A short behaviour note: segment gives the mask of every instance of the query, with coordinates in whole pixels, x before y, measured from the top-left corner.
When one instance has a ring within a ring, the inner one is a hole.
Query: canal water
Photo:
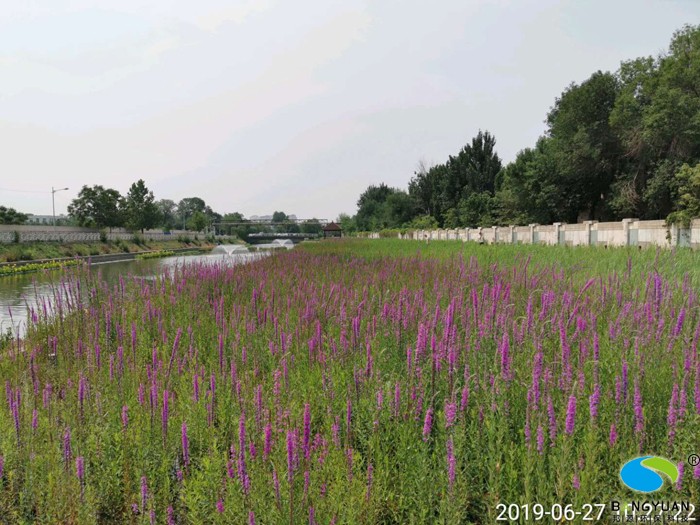
[[[25,331],[29,309],[41,304],[42,299],[52,297],[63,275],[63,270],[40,272],[0,277],[0,333],[6,333],[8,329],[15,335],[22,335]],[[109,283],[118,282],[119,276],[153,277],[162,273],[165,269],[192,263],[225,264],[242,264],[266,256],[271,252],[260,252],[248,253],[192,255],[184,255],[153,259],[135,260],[91,265],[92,272],[100,272],[102,279]]]

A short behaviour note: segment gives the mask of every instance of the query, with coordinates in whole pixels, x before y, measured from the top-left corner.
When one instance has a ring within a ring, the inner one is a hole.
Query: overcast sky
[[[51,214],[51,186],[71,188],[56,194],[56,211],[61,214],[83,185],[101,184],[126,193],[130,184],[142,177],[158,199],[199,196],[220,213],[239,211],[247,216],[281,210],[302,217],[335,218],[341,212],[355,214],[357,197],[369,184],[382,182],[405,189],[420,159],[435,164],[454,154],[482,128],[495,134],[499,155],[507,162],[543,134],[546,111],[571,81],[581,82],[597,69],[614,71],[622,60],[664,52],[674,31],[684,24],[700,22],[700,0],[439,0],[307,1],[271,0],[243,2],[216,0],[13,0],[0,3],[0,203],[29,213]]]

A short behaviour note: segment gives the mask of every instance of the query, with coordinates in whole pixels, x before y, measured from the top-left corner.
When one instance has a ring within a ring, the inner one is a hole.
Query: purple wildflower
[[[182,422],[181,435],[183,458],[184,466],[188,466],[190,461],[190,457],[189,442],[186,422]]]
[[[548,397],[548,410],[549,428],[550,446],[554,447],[557,435],[557,428],[556,417],[551,397]]]
[[[167,390],[164,390],[163,393],[162,416],[162,430],[164,438],[167,436],[167,432],[169,416],[169,394]]]
[[[601,392],[600,385],[596,383],[593,393],[589,397],[589,404],[590,416],[591,420],[596,421],[598,414],[598,407],[600,400]]]
[[[303,447],[304,457],[308,460],[310,456],[310,431],[311,421],[310,406],[307,402],[304,408],[303,423],[304,427],[303,432]]]
[[[675,485],[675,489],[679,492],[682,488],[682,485],[684,473],[684,462],[680,461],[677,466],[678,472],[678,477]]]
[[[271,452],[272,440],[272,431],[271,424],[267,423],[264,430],[264,442],[263,455],[264,459],[267,459]]]
[[[463,413],[466,409],[468,405],[470,391],[469,390],[469,386],[465,385],[462,390],[460,408]]]
[[[454,449],[452,436],[450,436],[447,441],[447,455],[448,477],[450,491],[453,488],[455,479],[456,469],[456,462],[454,453]]]
[[[80,482],[84,481],[84,460],[83,456],[78,456],[76,459],[76,475]]]
[[[575,426],[576,406],[576,396],[572,394],[569,398],[567,409],[566,421],[565,422],[565,430],[566,434],[571,435],[574,433]]]
[[[146,476],[142,476],[140,485],[141,501],[141,509],[144,513],[146,509],[147,500],[148,496],[148,489],[147,480]]]
[[[423,430],[422,435],[423,433],[423,440],[426,441],[428,440],[432,430],[433,416],[433,408],[429,407],[426,413],[424,421]]]
[[[64,432],[63,441],[63,450],[64,462],[67,467],[71,459],[72,455],[71,439],[71,435],[70,428],[66,428]]]
[[[287,433],[286,443],[287,447],[287,456],[288,476],[288,480],[291,484],[293,478],[294,466],[295,449],[296,445],[295,440],[295,436],[292,430],[288,430]]]
[[[446,400],[444,409],[446,422],[445,425],[447,429],[453,426],[456,418],[456,413],[457,409],[456,402]]]

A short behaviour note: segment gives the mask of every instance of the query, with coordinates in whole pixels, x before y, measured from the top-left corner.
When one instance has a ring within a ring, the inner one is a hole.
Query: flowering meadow
[[[68,270],[55,281],[53,298],[31,313],[26,338],[4,342],[0,362],[6,404],[0,411],[0,523],[364,523],[494,523],[498,503],[580,505],[635,497],[619,480],[620,465],[641,453],[666,457],[677,462],[681,477],[661,493],[664,499],[700,501],[700,470],[686,461],[690,453],[700,453],[700,332],[698,256],[694,252],[605,250],[590,248],[468,245],[452,241],[426,243],[392,240],[346,240],[312,243],[241,266],[193,264],[179,267],[155,279],[122,278],[118,283],[104,283],[95,269]]]

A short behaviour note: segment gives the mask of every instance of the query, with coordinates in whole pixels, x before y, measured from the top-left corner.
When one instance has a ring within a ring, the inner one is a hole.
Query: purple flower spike
[[[447,443],[447,455],[448,475],[449,487],[452,491],[454,484],[456,472],[456,461],[454,453],[454,449],[452,436],[449,436]]]
[[[303,447],[304,457],[308,460],[310,456],[310,428],[311,422],[310,405],[306,402],[304,409],[304,418],[303,425],[304,423],[303,440]]]
[[[565,430],[566,434],[571,435],[574,433],[575,426],[576,408],[576,396],[572,394],[569,398],[567,409],[567,413],[565,425]]]
[[[148,489],[147,480],[146,476],[142,476],[140,485],[141,501],[141,509],[144,513],[146,509],[147,500],[148,496]]]
[[[71,439],[71,435],[70,428],[66,428],[63,438],[63,450],[64,462],[68,469],[68,463],[70,462],[72,455]]]
[[[81,455],[76,458],[76,474],[79,481],[83,482],[84,478],[84,459]]]
[[[190,456],[189,443],[187,431],[187,426],[185,421],[182,425],[181,436],[183,456],[183,461],[186,467],[188,466],[190,461]]]
[[[427,411],[425,416],[423,428],[423,440],[426,441],[429,439],[431,433],[433,421],[433,409],[431,406]]]

